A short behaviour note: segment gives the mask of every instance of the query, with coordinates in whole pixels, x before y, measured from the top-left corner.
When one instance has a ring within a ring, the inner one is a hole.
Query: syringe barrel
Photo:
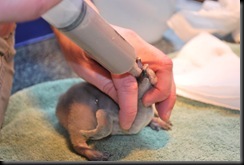
[[[134,50],[132,46],[119,34],[115,30],[94,10],[84,1],[80,0],[63,0],[57,5],[42,16],[44,19],[58,29],[75,43],[87,52],[89,56],[99,63],[108,70],[112,73],[117,74],[122,74],[137,69],[135,64],[136,60],[136,55]]]

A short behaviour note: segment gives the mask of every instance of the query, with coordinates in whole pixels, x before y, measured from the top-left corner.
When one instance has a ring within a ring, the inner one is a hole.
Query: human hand
[[[128,73],[121,75],[115,75],[110,73],[100,65],[96,62],[88,57],[85,52],[61,33],[58,30],[54,29],[55,33],[63,51],[67,61],[71,67],[80,77],[94,85],[107,94],[115,101],[119,104],[120,110],[119,118],[122,128],[126,129],[130,128],[135,118],[137,110],[138,94],[138,89],[136,79]],[[144,95],[143,99],[143,103],[147,106],[152,105],[154,102],[160,118],[165,121],[169,120],[176,98],[175,85],[173,78],[172,71],[172,60],[159,50],[151,45],[147,43],[142,39],[135,33],[133,31],[115,26],[113,26],[134,48],[137,56],[141,58],[143,63],[147,63],[151,69],[155,71],[158,81],[154,88],[150,90]]]
[[[133,46],[138,57],[140,57],[143,63],[148,64],[149,66],[156,74],[158,82],[152,89],[145,93],[142,100],[144,105],[147,106],[151,105],[155,103],[155,106],[159,116],[162,120],[167,121],[169,120],[170,116],[176,100],[176,89],[174,80],[173,75],[173,65],[172,60],[161,51],[155,47],[145,41],[133,31],[116,26],[113,26],[114,29],[119,32],[121,36],[122,36]]]
[[[60,2],[60,0],[14,0],[0,0],[0,23],[5,22],[21,22],[26,21],[33,20],[39,17],[43,14],[48,10]]]

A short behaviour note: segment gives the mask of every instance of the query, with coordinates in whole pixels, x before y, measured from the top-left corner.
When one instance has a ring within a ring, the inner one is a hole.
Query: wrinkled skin
[[[86,142],[89,140],[97,140],[101,139],[110,135],[136,134],[146,126],[150,125],[152,129],[158,130],[161,128],[168,130],[171,126],[171,122],[166,122],[162,120],[156,115],[152,106],[145,107],[142,102],[142,97],[146,91],[152,87],[157,82],[157,78],[153,71],[149,69],[145,64],[144,67],[144,73],[142,77],[138,81],[138,111],[135,119],[132,126],[129,130],[124,130],[120,127],[119,120],[119,108],[117,104],[107,95],[102,92],[94,86],[86,82],[79,83],[73,86],[64,94],[60,98],[57,106],[56,113],[60,123],[69,133],[71,142],[75,151],[79,154],[85,157],[89,160],[96,161],[108,160],[110,154],[101,152],[93,149],[88,146]]]

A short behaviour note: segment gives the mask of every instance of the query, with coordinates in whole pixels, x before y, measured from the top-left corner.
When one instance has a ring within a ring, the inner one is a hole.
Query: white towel
[[[210,34],[205,32],[198,35],[190,40],[179,52],[173,60],[174,67],[173,69],[175,81],[177,89],[177,94],[191,99],[215,105],[233,109],[240,110],[240,59],[231,49],[227,44]]]
[[[184,9],[180,10],[173,15],[171,17],[167,22],[168,26],[176,33],[179,38],[185,42],[189,41],[193,37],[202,32],[208,32],[216,35],[220,37],[223,37],[228,34],[231,34],[236,43],[240,43],[240,9],[241,9],[239,0],[223,0],[213,1],[207,0],[202,3],[202,7],[197,10],[193,8]],[[189,3],[187,0],[185,3]]]

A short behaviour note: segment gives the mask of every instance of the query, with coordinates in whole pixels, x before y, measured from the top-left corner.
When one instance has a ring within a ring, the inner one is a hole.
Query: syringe
[[[137,61],[137,57],[133,48],[121,35],[117,32],[91,7],[83,0],[63,0],[47,12],[42,16],[45,20],[58,29],[69,38],[88,53],[89,56],[99,63],[109,71],[115,74],[122,74],[128,72],[137,78],[141,73],[141,68],[138,67]]]

